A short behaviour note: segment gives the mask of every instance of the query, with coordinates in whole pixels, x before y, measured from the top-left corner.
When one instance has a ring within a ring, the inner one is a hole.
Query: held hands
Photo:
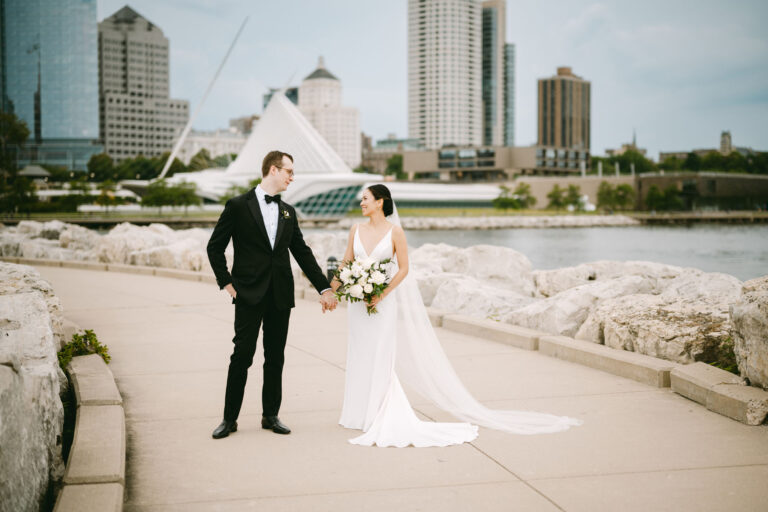
[[[327,311],[333,311],[337,307],[338,301],[335,296],[331,290],[327,290],[322,294],[320,298],[320,302],[322,307],[322,312],[324,313]]]

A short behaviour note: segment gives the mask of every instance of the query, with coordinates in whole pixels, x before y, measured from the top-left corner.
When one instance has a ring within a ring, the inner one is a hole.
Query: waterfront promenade
[[[346,334],[345,308],[322,316],[318,303],[299,299],[293,312],[286,356],[282,418],[294,431],[285,437],[260,429],[261,352],[259,348],[250,376],[238,432],[223,440],[211,440],[211,431],[220,421],[228,359],[231,349],[233,305],[213,284],[142,275],[38,266],[63,302],[65,316],[84,328],[94,329],[113,357],[110,366],[124,400],[128,436],[125,505],[127,511],[225,511],[258,510],[291,511],[487,510],[546,511],[761,511],[768,502],[768,426],[750,427],[712,412],[666,389],[660,389],[539,354],[438,328],[438,334],[459,375],[477,398],[494,408],[529,409],[581,418],[585,424],[560,434],[517,436],[481,428],[477,441],[457,447],[421,449],[365,448],[345,442],[356,433],[337,426],[343,393]],[[421,416],[449,422],[448,415],[414,397],[413,404]]]

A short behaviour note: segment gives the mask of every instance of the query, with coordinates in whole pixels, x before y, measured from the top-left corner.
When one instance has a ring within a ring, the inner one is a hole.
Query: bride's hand
[[[383,300],[384,297],[382,293],[382,295],[372,297],[369,302],[366,303],[371,307],[374,307]]]

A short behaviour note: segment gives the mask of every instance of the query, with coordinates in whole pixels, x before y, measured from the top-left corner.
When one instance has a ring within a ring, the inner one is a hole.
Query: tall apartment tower
[[[150,157],[160,155],[171,150],[176,133],[184,128],[189,118],[189,103],[185,100],[178,100],[169,98],[169,42],[160,29],[129,7],[126,6],[98,24],[99,86],[99,128],[105,150],[116,162],[139,155]]]
[[[98,90],[96,24],[96,0],[0,0],[0,111],[14,114],[28,125],[30,136],[23,148],[8,148],[16,153],[18,166],[34,163],[64,166],[70,169],[83,170],[91,155],[99,153],[103,150],[98,144]]]
[[[505,43],[505,80],[504,87],[505,91],[504,104],[505,119],[504,126],[504,145],[511,147],[515,145],[515,45],[511,43]]]
[[[361,134],[358,108],[342,106],[342,89],[340,80],[325,68],[324,61],[320,56],[317,68],[304,79],[298,89],[298,108],[341,158],[352,168],[358,167],[361,162]]]
[[[514,45],[506,43],[506,0],[487,0],[482,3],[482,94],[483,116],[483,144],[497,146],[514,146]]]
[[[435,149],[447,145],[481,145],[483,141],[482,73],[482,9],[480,0],[408,0],[408,67],[409,137],[417,139],[428,148]]]
[[[724,131],[721,133],[720,150],[721,154],[726,156],[730,154],[733,150],[732,139],[730,131]]]
[[[538,145],[543,147],[569,149],[588,152],[590,148],[590,83],[578,76],[573,74],[570,67],[558,67],[556,76],[538,80]]]

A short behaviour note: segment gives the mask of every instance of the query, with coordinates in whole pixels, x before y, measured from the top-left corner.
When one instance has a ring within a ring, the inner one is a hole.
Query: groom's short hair
[[[262,168],[262,174],[265,178],[269,173],[270,167],[274,165],[276,167],[282,167],[283,161],[283,157],[288,157],[293,163],[293,158],[290,154],[280,151],[276,150],[268,153],[265,157],[263,161]]]

